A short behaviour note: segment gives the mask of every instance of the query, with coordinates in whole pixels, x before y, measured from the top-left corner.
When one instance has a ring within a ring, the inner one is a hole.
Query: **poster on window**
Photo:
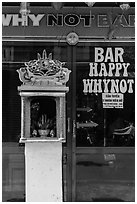
[[[103,108],[123,108],[123,94],[117,93],[119,94],[109,93],[102,93],[102,96]]]

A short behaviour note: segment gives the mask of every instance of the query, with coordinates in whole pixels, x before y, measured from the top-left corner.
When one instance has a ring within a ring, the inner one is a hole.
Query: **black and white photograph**
[[[53,1],[28,2],[2,1],[2,146],[2,202],[127,202],[135,202],[135,1],[121,2],[103,1],[91,2],[78,1],[62,2]]]

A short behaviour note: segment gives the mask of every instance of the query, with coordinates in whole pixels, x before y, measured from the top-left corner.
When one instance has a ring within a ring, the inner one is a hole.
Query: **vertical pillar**
[[[25,103],[26,105],[25,101],[25,97],[21,96],[21,139],[25,139],[25,119],[24,121],[25,117]]]
[[[29,138],[30,136],[30,101],[27,97],[21,96],[21,139]]]

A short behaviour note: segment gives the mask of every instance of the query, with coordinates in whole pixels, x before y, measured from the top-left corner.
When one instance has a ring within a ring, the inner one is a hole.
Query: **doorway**
[[[94,62],[95,54],[95,47],[101,47],[106,51],[108,47],[112,49],[113,52],[116,47],[121,47],[124,51],[123,57],[124,63],[131,63],[127,69],[128,75],[126,78],[122,78],[122,69],[117,79],[114,75],[114,72],[112,73],[111,80],[131,79],[134,80],[134,43],[105,43],[98,42],[94,43],[82,43],[70,48],[71,54],[70,58],[71,60],[72,75],[69,83],[70,91],[67,100],[67,110],[68,124],[67,135],[68,133],[67,142],[67,201],[84,201],[103,202],[107,201],[111,202],[120,201],[134,201],[135,192],[134,191],[134,171],[135,165],[134,156],[134,115],[135,106],[134,99],[134,86],[132,93],[125,92],[123,95],[124,99],[121,106],[117,101],[114,107],[106,107],[103,101],[103,96],[102,91],[86,93],[84,91],[84,80],[89,80],[93,79],[95,84],[96,80],[103,80],[105,76],[95,76],[91,77],[89,76],[90,68],[90,63]],[[109,60],[106,64],[108,72]]]

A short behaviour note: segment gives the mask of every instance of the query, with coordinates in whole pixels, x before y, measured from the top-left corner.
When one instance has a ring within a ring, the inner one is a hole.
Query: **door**
[[[71,133],[72,137],[70,142],[72,159],[71,164],[71,185],[72,201],[86,201],[103,202],[107,201],[111,202],[120,201],[134,201],[135,192],[134,191],[134,170],[135,166],[134,155],[134,132],[135,116],[134,112],[135,108],[134,97],[134,43],[84,43],[72,48],[72,63],[71,100],[71,115],[72,123]],[[104,57],[98,52],[98,59],[95,55],[95,49],[104,51]],[[98,60],[98,67],[94,67],[90,63],[96,61]],[[119,54],[119,59],[115,55],[116,48],[120,48],[117,54]],[[122,66],[127,66],[127,68],[121,67],[120,63]],[[117,71],[115,66],[117,66]]]

